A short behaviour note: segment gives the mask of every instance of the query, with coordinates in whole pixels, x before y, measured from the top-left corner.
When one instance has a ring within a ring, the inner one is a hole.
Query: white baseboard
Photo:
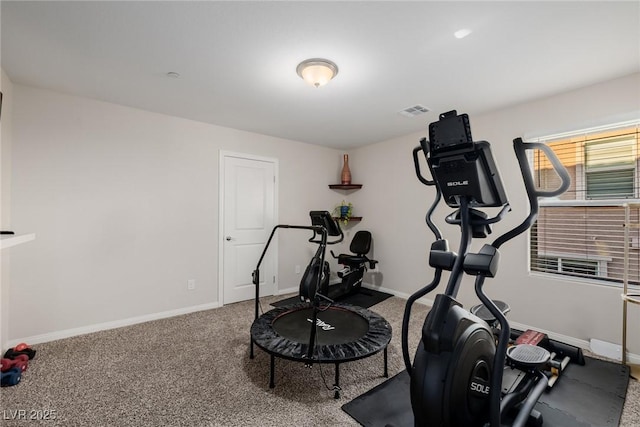
[[[188,307],[140,316],[119,320],[58,331],[11,340],[7,344],[8,347],[12,347],[22,342],[30,344],[29,345],[48,342],[101,331],[113,329],[166,318],[217,308],[220,306],[218,302]]]
[[[297,292],[299,292],[299,287],[295,286],[297,287],[292,287],[284,289],[279,289],[276,294],[277,295],[282,295]]]
[[[405,293],[383,287],[370,285],[365,283],[365,287],[383,292],[389,293],[400,298],[407,300],[410,296],[410,294]],[[423,305],[432,306],[434,301],[430,299],[424,297],[417,300],[416,299],[416,303],[423,304]]]
[[[551,339],[557,341],[576,347],[586,350],[589,350],[589,341],[579,339],[539,328],[532,326],[513,321],[509,321],[510,326],[514,329],[525,331],[529,329],[541,332],[545,334]]]
[[[299,285],[297,286],[291,287],[284,289],[279,289],[276,291],[276,295],[282,295],[292,293],[298,293],[300,290]],[[341,282],[341,280],[337,279],[335,279],[330,281],[329,285],[331,286],[337,284]]]
[[[622,345],[608,342],[592,338],[589,343],[590,350],[594,353],[607,358],[622,362]],[[637,365],[640,364],[640,357],[635,354],[627,352],[626,354],[628,363]]]

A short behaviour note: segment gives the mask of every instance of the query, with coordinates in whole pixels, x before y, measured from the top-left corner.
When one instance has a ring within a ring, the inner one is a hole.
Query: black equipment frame
[[[309,340],[306,353],[290,351],[292,349],[301,348],[300,343],[288,342],[281,337],[277,337],[271,326],[275,319],[297,309],[309,307],[309,303],[301,302],[292,306],[287,306],[273,309],[261,316],[259,312],[260,284],[260,266],[277,230],[282,228],[291,229],[310,230],[315,233],[308,241],[319,244],[315,257],[319,254],[321,267],[324,263],[328,231],[324,225],[301,226],[280,224],[274,227],[252,274],[252,279],[255,289],[254,323],[251,328],[250,339],[250,358],[254,359],[254,343],[270,355],[270,375],[269,388],[275,388],[275,357],[296,361],[303,362],[310,367],[313,363],[326,364],[333,363],[335,368],[334,396],[337,400],[340,396],[339,376],[339,367],[341,363],[353,361],[368,357],[383,351],[384,357],[383,377],[388,377],[388,356],[387,347],[391,339],[392,329],[386,320],[378,314],[364,308],[345,304],[336,303],[321,293],[321,274],[317,274],[317,283],[315,295],[311,301],[312,315],[310,326]],[[315,357],[318,313],[330,307],[349,311],[365,319],[368,323],[368,333],[350,345],[353,350],[337,352],[331,351],[332,357]],[[278,338],[279,345],[273,346],[274,338]],[[340,241],[344,236],[338,225]],[[322,302],[327,302],[327,307],[321,306]]]
[[[327,245],[327,230],[324,226],[318,225],[304,226],[279,224],[273,228],[265,247],[252,274],[252,280],[255,287],[255,303],[254,308],[255,320],[259,319],[259,305],[260,273],[259,269],[262,262],[277,230],[281,228],[309,230],[313,231],[314,235],[309,241],[320,244],[319,250]],[[320,294],[317,292],[313,302],[314,311],[310,331],[309,348],[307,356],[311,361],[313,349],[315,342],[317,315],[320,302]],[[254,359],[254,352],[253,347],[254,341],[252,336],[250,348],[250,358]],[[325,251],[321,251],[320,258],[321,266],[324,262],[325,256]],[[318,276],[316,289],[320,289],[321,275]],[[313,241],[318,234],[320,237],[320,242]]]
[[[486,245],[476,254],[467,253],[473,237],[484,237],[491,232],[490,225],[499,221],[509,212],[510,208],[487,142],[472,142],[467,115],[456,116],[456,111],[441,114],[438,125],[430,125],[430,138],[438,138],[434,143],[423,138],[413,152],[414,168],[419,181],[428,186],[435,186],[436,196],[424,219],[437,240],[432,244],[429,256],[429,265],[435,269],[433,280],[408,298],[404,312],[401,338],[404,363],[413,380],[413,368],[408,350],[408,327],[412,305],[420,298],[431,292],[439,285],[443,271],[451,271],[444,294],[438,295],[423,328],[423,338],[416,354],[416,362],[421,348],[429,354],[438,354],[446,344],[441,339],[447,335],[445,322],[451,310],[465,312],[455,300],[463,274],[476,275],[475,293],[500,324],[500,333],[493,357],[490,377],[488,422],[491,427],[500,427],[502,414],[517,403],[522,403],[512,426],[524,426],[536,402],[546,387],[546,382],[535,378],[536,371],[531,369],[529,382],[525,389],[528,397],[515,401],[514,395],[501,398],[502,378],[510,332],[509,324],[503,313],[485,293],[482,288],[486,277],[495,277],[499,256],[498,249],[505,243],[529,229],[535,221],[538,213],[538,197],[549,197],[561,194],[570,186],[570,177],[549,146],[539,143],[525,143],[520,137],[513,140],[513,146],[523,179],[531,211],[522,223],[495,239],[490,245]],[[542,150],[561,179],[560,187],[549,192],[536,189],[526,151],[535,149]],[[450,251],[448,243],[430,217],[444,196],[447,205],[460,208],[446,219],[447,223],[461,225],[461,234],[458,254]],[[419,157],[421,151],[424,155],[431,172],[432,179],[425,178],[421,171]],[[496,216],[489,218],[482,212],[471,207],[502,207]],[[454,172],[464,176],[451,181]],[[481,182],[478,187],[471,180],[477,177]],[[446,414],[440,422],[448,426]],[[456,129],[447,129],[448,124]],[[421,424],[416,417],[416,426]]]

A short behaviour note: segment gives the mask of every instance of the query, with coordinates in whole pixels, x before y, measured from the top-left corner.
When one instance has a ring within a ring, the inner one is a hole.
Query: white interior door
[[[252,273],[255,268],[273,228],[276,224],[276,180],[277,160],[223,152],[221,156],[221,203],[221,251],[222,281],[220,301],[226,304],[255,298],[255,287],[252,282]],[[273,241],[260,267],[260,295],[273,295],[275,291],[277,248],[277,242]]]

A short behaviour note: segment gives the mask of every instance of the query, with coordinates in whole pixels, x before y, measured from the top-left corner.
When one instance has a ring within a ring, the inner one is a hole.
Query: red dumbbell
[[[4,358],[13,359],[20,355],[27,355],[29,360],[35,358],[36,351],[31,348],[28,344],[24,343],[20,343],[14,347],[7,350],[4,355]]]
[[[4,358],[0,359],[0,366],[1,364],[0,372],[6,372],[14,368],[19,368],[23,372],[27,370],[28,366],[28,361],[29,359],[27,355],[19,355],[12,359]]]

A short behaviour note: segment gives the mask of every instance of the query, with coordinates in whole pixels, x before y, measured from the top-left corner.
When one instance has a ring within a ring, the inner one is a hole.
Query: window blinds
[[[629,245],[629,279],[631,284],[640,284],[640,237],[637,230],[631,231],[629,240],[625,243],[625,209],[629,209],[631,222],[640,222],[640,158],[640,127],[636,124],[603,131],[595,131],[540,139],[552,148],[571,175],[572,181],[569,190],[558,198],[540,200],[540,213],[530,235],[530,269],[534,271],[582,278],[613,284],[622,282],[624,271],[624,244]],[[542,152],[537,152],[533,159],[534,178],[538,187],[542,189],[558,188],[559,179]]]

